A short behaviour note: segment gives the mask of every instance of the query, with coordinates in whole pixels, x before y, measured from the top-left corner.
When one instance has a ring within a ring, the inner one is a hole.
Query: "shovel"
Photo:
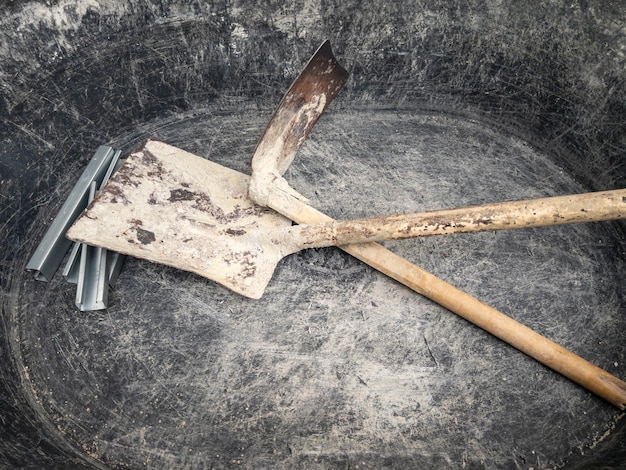
[[[211,279],[243,295],[253,298],[261,297],[279,260],[303,247],[303,243],[309,246],[326,246],[335,242],[332,236],[322,239],[311,237],[309,232],[319,233],[319,225],[293,226],[290,220],[273,211],[254,204],[247,196],[250,177],[158,141],[149,141],[131,155],[66,234],[70,239],[193,272]],[[368,243],[343,247],[346,251],[453,311],[579,383],[622,409],[626,406],[626,384],[618,379],[483,303],[431,275],[378,245]],[[308,212],[305,217],[326,217],[302,203]]]

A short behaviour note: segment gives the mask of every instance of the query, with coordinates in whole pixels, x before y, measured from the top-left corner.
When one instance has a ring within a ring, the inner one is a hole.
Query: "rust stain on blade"
[[[276,166],[280,174],[284,173],[290,165],[298,148],[306,138],[317,121],[345,83],[349,74],[337,61],[334,56],[329,41],[325,41],[319,48],[293,83],[279,104],[274,113],[255,149],[253,160],[258,159],[258,155],[271,155],[276,162]]]

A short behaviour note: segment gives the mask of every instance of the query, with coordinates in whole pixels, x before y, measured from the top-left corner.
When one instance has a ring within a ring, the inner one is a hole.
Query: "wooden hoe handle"
[[[343,250],[406,286],[432,300],[483,329],[611,403],[623,411],[626,407],[626,383],[490,306],[431,274],[375,243],[344,246]]]
[[[344,226],[344,238],[339,237],[338,223],[331,224],[330,230],[322,230],[322,236],[330,233],[329,240],[340,244],[364,240],[368,243],[341,246],[343,250],[415,291],[436,302],[506,342],[622,409],[626,409],[626,383],[590,363],[489,306],[387,250],[372,241],[406,236],[387,236],[395,234],[413,236],[431,232],[449,233],[451,228],[473,231],[484,230],[486,220],[488,229],[509,228],[521,223],[520,211],[524,213],[529,226],[548,225],[565,222],[564,209],[555,211],[542,204],[532,207],[525,205],[504,207],[512,217],[503,221],[492,213],[484,213],[484,206],[475,214],[447,213],[437,220],[420,219],[413,222],[413,230],[400,218],[385,218],[380,226]],[[270,207],[299,224],[332,223],[332,219],[299,200],[297,194],[281,176],[292,161],[296,151],[316,121],[347,79],[347,72],[338,64],[327,40],[318,50],[283,98],[258,144],[252,159],[252,176],[249,189],[250,198],[260,205]],[[622,217],[626,195],[622,192],[614,202]],[[584,213],[578,207],[569,213],[575,222]],[[334,243],[315,244],[312,237],[309,246],[323,246]],[[589,200],[584,200],[584,211],[588,208]],[[605,217],[600,209],[600,220]],[[445,217],[453,217],[444,222]]]
[[[364,243],[344,246],[341,249],[374,268],[467,320],[606,400],[622,410],[626,409],[626,383],[495,309],[375,243]],[[299,200],[291,199],[291,204],[285,204],[284,195],[279,195],[275,198],[270,195],[269,205],[299,224],[309,224],[334,220]]]

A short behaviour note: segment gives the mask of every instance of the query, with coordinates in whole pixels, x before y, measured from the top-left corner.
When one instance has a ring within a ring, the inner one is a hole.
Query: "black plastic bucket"
[[[388,279],[336,249],[309,250],[288,257],[280,265],[265,296],[259,301],[246,300],[202,277],[129,258],[104,311],[80,312],[74,307],[74,287],[57,275],[48,283],[36,281],[24,266],[99,144],[130,151],[148,137],[159,139],[248,174],[251,153],[280,97],[321,42],[330,38],[336,56],[352,75],[344,89],[323,116],[285,176],[318,207],[338,219],[626,187],[626,6],[618,2],[463,3],[447,2],[218,2],[68,1],[4,2],[0,15],[0,210],[2,303],[0,393],[0,465],[4,468],[336,468],[624,468],[626,428],[623,412],[440,307]],[[384,245],[624,380],[626,376],[625,239],[623,222],[602,223],[401,241]]]

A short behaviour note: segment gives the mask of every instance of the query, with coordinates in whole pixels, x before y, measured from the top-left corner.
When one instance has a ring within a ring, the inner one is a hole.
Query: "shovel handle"
[[[626,383],[513,319],[457,288],[431,274],[381,246],[374,243],[364,243],[339,247],[346,252],[418,293],[426,297],[488,332],[616,406],[622,410],[626,409]],[[329,217],[295,198],[286,198],[283,192],[270,194],[269,206],[300,224],[312,224],[333,221]]]
[[[321,225],[304,225],[293,232],[300,232],[302,247],[315,247],[380,241],[438,235],[548,226],[584,222],[594,222],[626,218],[626,189],[617,190],[490,204],[468,207],[345,221],[329,221]]]

